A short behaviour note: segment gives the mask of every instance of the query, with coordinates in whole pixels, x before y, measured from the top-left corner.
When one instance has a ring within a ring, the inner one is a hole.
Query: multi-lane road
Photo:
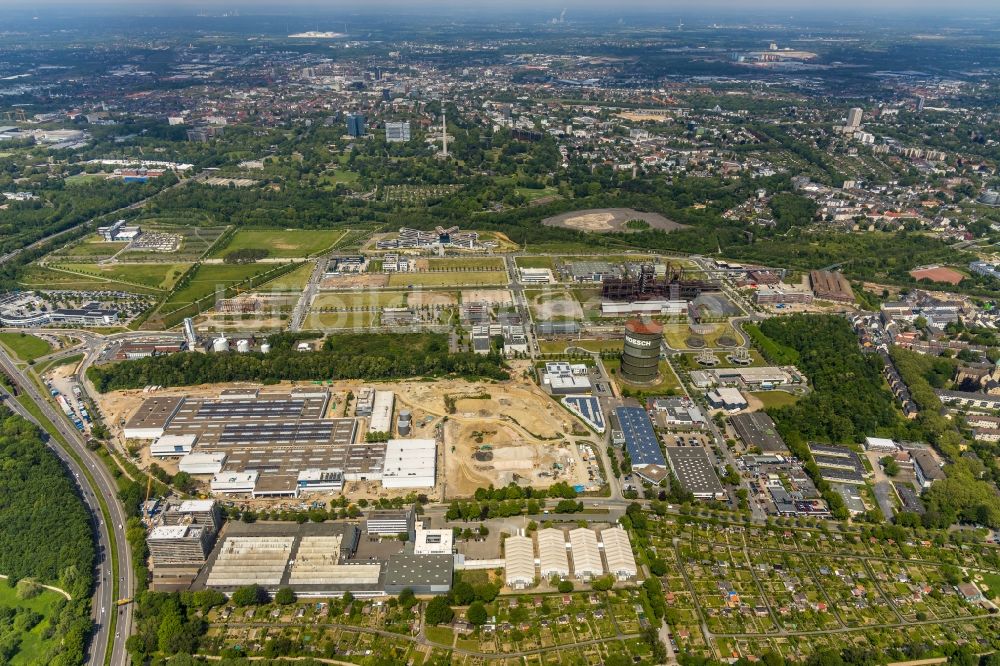
[[[92,638],[87,663],[91,666],[102,666],[106,663],[116,666],[125,666],[129,661],[124,642],[131,630],[132,615],[130,605],[117,606],[114,575],[118,576],[118,598],[130,598],[134,593],[134,583],[129,546],[125,538],[125,514],[118,500],[116,483],[100,459],[88,449],[79,432],[58,413],[32,380],[24,374],[4,350],[0,349],[0,367],[35,404],[69,446],[69,451],[51,435],[48,443],[72,473],[81,491],[81,496],[94,517],[99,552],[95,583],[93,613],[96,629]],[[19,403],[3,391],[6,403],[17,412],[33,421],[38,422]],[[112,618],[117,613],[115,636],[111,635]],[[109,514],[105,517],[99,498],[104,499]],[[111,560],[117,552],[117,575]],[[42,424],[42,430],[50,430]],[[111,652],[108,660],[109,645]]]

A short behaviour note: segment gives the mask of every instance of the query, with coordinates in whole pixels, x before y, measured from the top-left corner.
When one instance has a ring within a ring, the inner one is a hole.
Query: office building
[[[391,143],[406,142],[411,139],[411,129],[409,121],[402,121],[398,122],[386,122],[386,141]]]
[[[861,108],[854,107],[850,109],[847,118],[847,124],[845,129],[856,130],[861,126],[863,116],[863,112]]]
[[[362,114],[349,114],[347,117],[347,131],[349,136],[356,138],[365,136],[366,133],[365,118]]]
[[[177,504],[169,504],[162,514],[162,520],[165,525],[177,525],[190,524],[204,527],[212,533],[217,533],[222,526],[222,515],[220,509],[214,500],[185,500]]]
[[[415,537],[415,517],[412,509],[388,510],[375,509],[368,512],[366,519],[366,532],[373,535],[394,537],[404,533],[408,534],[411,538]]]
[[[212,537],[212,531],[200,525],[162,525],[152,528],[147,537],[147,544],[154,567],[158,565],[175,564],[204,564],[211,549]]]
[[[413,552],[417,555],[428,555],[453,554],[453,541],[454,533],[452,529],[434,529],[426,530],[418,527],[413,544]]]
[[[748,407],[748,403],[746,399],[738,389],[722,387],[713,390],[706,393],[706,398],[710,406],[716,409],[722,409],[729,412],[739,411]]]
[[[546,362],[542,378],[543,387],[554,395],[560,395],[585,394],[591,391],[592,386],[589,376],[589,368],[583,364],[571,364],[567,362],[559,362]]]

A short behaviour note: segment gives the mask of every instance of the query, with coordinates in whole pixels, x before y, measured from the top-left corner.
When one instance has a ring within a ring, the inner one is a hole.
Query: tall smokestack
[[[442,134],[443,156],[447,158],[448,156],[447,131],[446,120],[446,115],[443,106],[442,109]]]

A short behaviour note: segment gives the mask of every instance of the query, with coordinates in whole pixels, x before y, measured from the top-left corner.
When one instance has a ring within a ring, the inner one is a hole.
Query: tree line
[[[47,633],[61,637],[37,663],[71,666],[83,663],[86,640],[91,629],[90,602],[95,554],[90,517],[67,472],[58,459],[44,444],[41,433],[33,424],[3,409],[4,416],[0,430],[0,573],[9,577],[6,584],[13,585],[28,578],[59,587],[71,595],[71,601],[59,602]]]
[[[87,372],[100,392],[155,385],[174,386],[241,381],[275,383],[285,380],[350,379],[381,380],[409,377],[454,375],[472,379],[486,378],[499,380],[508,378],[502,358],[495,354],[479,355],[467,352],[452,354],[448,352],[446,335],[428,333],[371,335],[353,334],[333,336],[327,339],[322,350],[313,352],[298,352],[289,348],[273,350],[269,353],[207,353],[185,352],[92,367]]]

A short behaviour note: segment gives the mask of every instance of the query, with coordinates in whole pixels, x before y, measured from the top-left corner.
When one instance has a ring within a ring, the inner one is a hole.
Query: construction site
[[[593,448],[577,446],[591,434],[581,421],[516,370],[513,379],[488,385],[456,379],[385,384],[352,382],[282,384],[268,387],[226,384],[170,389],[155,388],[102,394],[101,405],[121,444],[136,454],[145,467],[155,463],[171,474],[185,470],[214,495],[237,497],[255,504],[301,497],[344,494],[356,499],[404,496],[415,489],[440,499],[470,496],[477,488],[514,482],[541,488],[556,482],[597,490],[599,475],[594,473]],[[393,451],[404,463],[392,463]]]

